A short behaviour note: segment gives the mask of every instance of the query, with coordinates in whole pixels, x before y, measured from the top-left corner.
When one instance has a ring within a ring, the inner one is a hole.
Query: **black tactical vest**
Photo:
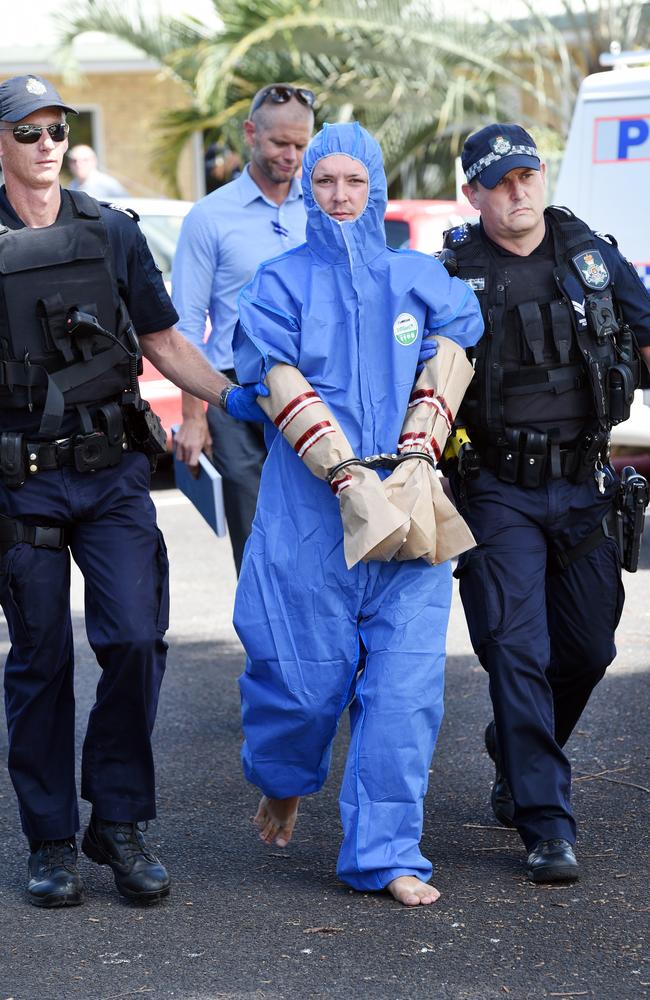
[[[476,446],[504,446],[517,429],[538,433],[559,445],[596,435],[606,439],[612,425],[626,418],[638,375],[633,338],[617,307],[608,271],[590,228],[566,209],[552,207],[544,212],[551,234],[539,251],[522,259],[500,255],[481,234],[479,225],[465,225],[446,234],[444,246],[455,253],[459,275],[479,296],[486,332],[470,353],[475,360],[476,373],[459,414]]]
[[[62,208],[55,224],[45,228],[10,228],[16,223],[0,210],[0,409],[26,409],[41,413],[40,436],[56,438],[65,411],[79,404],[93,404],[115,399],[132,386],[137,364],[131,321],[119,294],[109,241],[98,203],[83,192],[62,191]],[[78,313],[91,322],[77,323]]]

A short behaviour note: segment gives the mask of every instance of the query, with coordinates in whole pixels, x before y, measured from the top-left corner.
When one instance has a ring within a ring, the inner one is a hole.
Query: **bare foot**
[[[435,902],[440,896],[440,892],[434,887],[413,876],[400,876],[391,881],[385,888],[398,901],[407,906],[427,905]]]
[[[275,843],[277,847],[286,847],[291,839],[296,821],[298,810],[299,797],[292,797],[281,799],[262,796],[256,814],[253,819],[254,824],[258,829],[260,838],[267,844]]]

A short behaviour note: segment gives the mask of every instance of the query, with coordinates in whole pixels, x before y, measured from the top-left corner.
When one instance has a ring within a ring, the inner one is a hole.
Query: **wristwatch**
[[[225,411],[227,411],[227,399],[229,395],[236,387],[234,383],[228,383],[221,391],[219,395],[219,404],[221,408]]]

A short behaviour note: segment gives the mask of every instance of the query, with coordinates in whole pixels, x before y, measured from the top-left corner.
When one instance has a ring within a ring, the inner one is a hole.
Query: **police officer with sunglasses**
[[[59,185],[59,175],[68,140],[67,113],[74,113],[48,81],[30,74],[0,82],[0,154],[5,184],[0,190],[0,598],[11,642],[5,670],[9,771],[17,794],[22,828],[29,842],[28,899],[38,907],[62,907],[83,902],[75,842],[79,823],[75,781],[73,649],[69,594],[71,554],[85,578],[85,625],[101,674],[82,749],[81,794],[93,807],[81,849],[92,861],[111,867],[119,893],[131,900],[150,903],[170,893],[168,872],[146,845],[142,825],[156,815],[151,737],[167,652],[164,635],[168,622],[168,564],[149,491],[151,465],[165,446],[165,432],[138,392],[137,376],[143,354],[174,383],[243,419],[261,419],[254,392],[231,386],[174,328],[177,316],[134,216]]]

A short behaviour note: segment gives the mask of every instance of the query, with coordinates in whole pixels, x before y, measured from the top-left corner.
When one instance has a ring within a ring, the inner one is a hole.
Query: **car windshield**
[[[171,271],[173,258],[184,216],[178,215],[141,215],[139,223],[157,265],[163,273],[163,278],[168,283],[171,279]]]

